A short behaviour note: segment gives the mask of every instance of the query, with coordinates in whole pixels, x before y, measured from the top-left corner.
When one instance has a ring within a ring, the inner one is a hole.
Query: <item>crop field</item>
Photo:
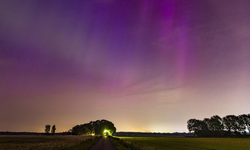
[[[94,138],[91,136],[30,136],[26,135],[24,136],[12,135],[6,136],[2,135],[1,137],[0,135],[0,150],[9,150],[7,149],[16,150],[28,150],[32,149],[41,150],[55,150],[62,149],[76,145],[78,145],[84,141],[88,139]]]
[[[250,138],[198,138],[178,137],[116,137],[118,138],[125,141],[127,143],[131,144],[140,149],[145,150],[197,150],[238,150],[236,149],[243,150],[249,150],[250,148]]]

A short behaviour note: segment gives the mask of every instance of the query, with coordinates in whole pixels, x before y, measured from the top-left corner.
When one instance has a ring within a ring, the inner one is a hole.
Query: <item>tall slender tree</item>
[[[51,130],[51,134],[54,135],[55,133],[56,127],[57,126],[53,125]]]
[[[52,126],[49,125],[45,125],[45,134],[49,135],[50,131],[50,127]]]

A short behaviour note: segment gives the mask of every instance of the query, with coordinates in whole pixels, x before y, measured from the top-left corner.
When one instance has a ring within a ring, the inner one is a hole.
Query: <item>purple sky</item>
[[[77,124],[86,123],[92,120],[105,119],[112,121],[119,131],[182,132],[187,132],[187,120],[192,118],[201,119],[215,115],[225,116],[231,114],[239,115],[240,114],[249,113],[250,97],[250,0],[244,0],[88,0],[0,0],[0,131],[43,131],[46,124],[57,125],[57,132],[66,131]]]

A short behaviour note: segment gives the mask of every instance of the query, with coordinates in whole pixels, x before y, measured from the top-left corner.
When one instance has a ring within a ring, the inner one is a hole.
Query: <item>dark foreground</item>
[[[119,139],[124,140],[125,140],[133,145],[142,149],[149,149],[154,150],[152,149],[163,150],[250,150],[250,138],[199,138],[179,137],[118,137]]]
[[[21,150],[19,149],[25,150],[29,150],[33,149],[38,150],[48,150],[63,149],[77,145],[81,144],[84,141],[89,140],[95,138],[91,136],[42,136],[44,135],[40,136],[32,135],[33,136],[25,135],[1,135],[0,138],[0,150]],[[89,148],[91,146],[90,144]]]
[[[102,138],[93,146],[88,150],[115,150],[117,149],[113,146],[108,137],[104,137]]]

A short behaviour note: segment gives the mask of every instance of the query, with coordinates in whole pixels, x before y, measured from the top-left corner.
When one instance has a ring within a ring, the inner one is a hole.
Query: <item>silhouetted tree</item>
[[[236,135],[242,135],[246,129],[246,128],[243,118],[239,117],[241,116],[236,116],[235,120],[236,118],[236,121],[233,128],[235,132]]]
[[[51,134],[54,135],[55,133],[56,127],[57,126],[53,125],[51,130]]]
[[[249,133],[250,131],[250,115],[249,113],[245,119],[246,120],[245,124],[246,122],[246,126],[248,130]]]
[[[200,120],[194,119],[190,119],[190,121],[189,119],[187,123],[188,125],[187,126],[189,131],[194,133],[195,135],[199,136],[203,135],[203,131],[202,131],[204,128],[204,122]]]
[[[72,129],[72,134],[75,135],[89,135],[93,134],[98,135],[104,135],[104,133],[105,130],[108,132],[106,133],[105,134],[113,135],[116,131],[116,129],[113,123],[109,121],[105,120],[98,120],[96,121],[92,121],[88,123],[74,126]]]
[[[228,134],[231,135],[232,133],[233,128],[236,121],[236,116],[234,115],[228,115],[224,117],[223,118],[223,122],[227,131],[228,131]]]
[[[210,119],[208,118],[204,118],[202,122],[201,120],[201,131],[202,129],[201,134],[204,138],[205,137],[211,136],[211,134],[209,130],[209,126],[208,128]]]
[[[225,123],[226,128],[231,136],[231,134],[233,130],[235,135],[240,135],[242,131],[243,132],[245,129],[244,122],[241,117],[233,115],[229,115],[223,118],[224,125]]]
[[[209,119],[208,126],[210,132],[210,136],[222,136],[223,134],[224,127],[223,123],[222,118],[217,115],[213,116]]]
[[[248,131],[249,133],[250,131],[250,114],[246,115],[248,114],[243,114],[239,116],[240,120],[242,120],[243,123],[245,127]]]
[[[98,134],[101,135],[106,134],[111,135],[115,134],[116,130],[116,129],[113,123],[109,121],[105,120],[101,120],[99,126],[99,130]],[[105,130],[109,131],[107,132],[109,133],[104,133]]]
[[[195,134],[198,129],[197,124],[197,119],[189,119],[187,122],[187,127],[189,131],[189,132],[193,132]]]
[[[50,132],[50,127],[52,126],[49,125],[45,125],[45,132],[48,136]]]
[[[73,127],[72,130],[72,134],[75,135],[80,135],[81,134],[80,131],[80,125],[77,125]]]
[[[187,125],[188,130],[198,136],[206,137],[210,136],[211,137],[232,136],[239,136],[246,135],[246,128],[249,132],[250,130],[250,114],[247,115],[245,114],[237,116],[233,115],[228,115],[222,118],[221,117],[217,115],[213,116],[210,118],[205,118],[202,120],[192,119],[188,120]]]

